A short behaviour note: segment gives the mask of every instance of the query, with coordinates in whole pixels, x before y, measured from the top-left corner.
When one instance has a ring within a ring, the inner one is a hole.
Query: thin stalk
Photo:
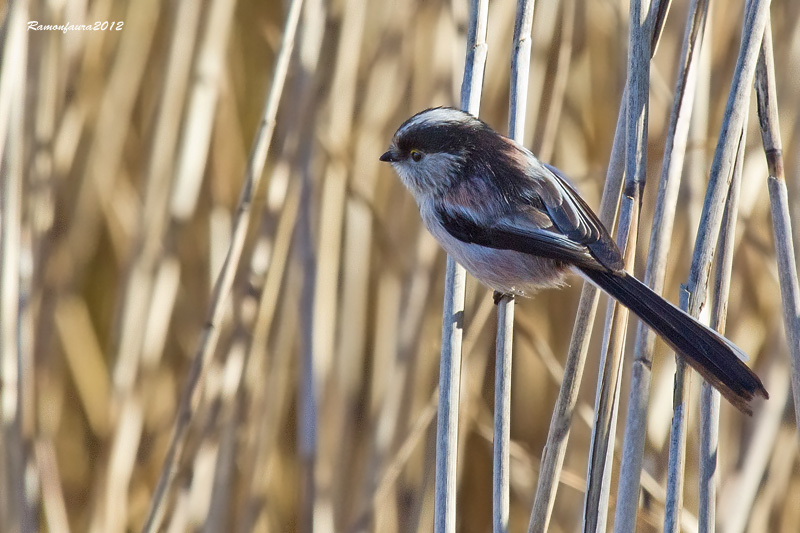
[[[438,533],[450,533],[456,530],[456,490],[458,415],[460,390],[461,358],[466,274],[465,269],[448,256],[446,269],[439,385],[439,410],[437,422],[434,530]],[[488,0],[471,0],[465,67],[461,90],[461,107],[476,117],[479,112],[483,78],[488,50],[486,35],[488,20]]]
[[[606,531],[606,525],[613,455],[618,412],[619,392],[621,377],[621,357],[624,350],[627,319],[629,314],[627,308],[621,306],[609,299],[604,334],[600,373],[592,431],[590,454],[586,484],[583,531]],[[617,243],[624,250],[626,270],[631,270],[635,256],[638,222],[638,216],[641,199],[638,189],[634,188],[634,195],[624,197],[620,211],[620,223],[617,236]],[[626,190],[629,183],[626,179]]]
[[[584,283],[580,298],[564,368],[564,375],[554,409],[542,458],[532,512],[528,529],[528,533],[544,533],[548,529],[570,432],[570,426],[575,409],[599,298],[598,289],[589,283]],[[621,105],[619,113],[599,215],[604,224],[610,225],[615,217],[624,170],[623,163],[625,105]]]
[[[21,284],[20,264],[22,257],[22,210],[24,163],[25,96],[28,43],[25,22],[28,18],[28,2],[18,1],[11,4],[2,41],[2,62],[0,66],[0,387],[0,418],[2,425],[0,436],[0,452],[3,456],[0,478],[0,507],[4,529],[26,533],[37,529],[32,522],[30,503],[26,496],[30,488],[26,482],[26,469],[29,458],[23,430],[25,411],[31,407],[24,403],[26,380],[24,373],[30,365],[23,359],[20,335],[20,297],[25,294]]]
[[[165,514],[167,495],[176,475],[191,420],[197,408],[202,382],[217,343],[220,332],[218,326],[222,319],[242,252],[250,219],[252,199],[259,185],[272,135],[279,104],[290,61],[302,0],[293,0],[289,8],[280,49],[276,62],[273,80],[268,91],[260,125],[255,137],[245,174],[244,182],[233,225],[229,249],[214,288],[206,320],[179,403],[177,414],[163,468],[154,494],[143,530],[148,533],[158,531]]]
[[[681,308],[696,318],[705,302],[713,254],[719,237],[725,203],[722,199],[727,196],[747,110],[757,58],[769,13],[769,0],[752,0],[747,3],[740,50],[711,171],[693,255],[689,278],[681,299]],[[675,382],[675,406],[670,441],[670,470],[667,487],[667,510],[669,517],[665,517],[665,528],[677,528],[682,505],[683,470],[686,436],[686,402],[685,366],[679,358]]]
[[[509,125],[509,136],[518,142],[523,143],[527,105],[528,89],[532,38],[531,37],[535,0],[518,0],[516,13],[511,64],[510,102]]]
[[[694,316],[698,314],[704,303],[712,257],[719,234],[725,202],[723,200],[727,195],[745,114],[747,109],[757,58],[769,11],[769,0],[751,0],[747,4],[742,34],[742,41],[722,126],[712,165],[693,257],[687,288],[691,295],[688,311]]]
[[[698,526],[700,533],[714,531],[716,508],[716,490],[719,479],[718,470],[719,417],[720,401],[720,393],[706,382],[703,382],[700,407],[701,423],[699,459],[699,483]],[[715,283],[713,293],[711,327],[724,335],[725,329],[734,251],[737,218],[746,144],[746,119],[724,213],[720,237],[720,246],[715,258]]]
[[[529,533],[538,533],[547,531],[555,499],[556,492],[569,438],[571,420],[574,413],[586,358],[599,296],[598,290],[591,283],[584,283],[581,294],[564,369],[564,377],[553,412],[543,455],[528,529]],[[617,211],[625,168],[624,164],[626,105],[620,105],[598,216],[606,227],[611,227]],[[652,35],[659,35],[665,18],[653,17]],[[656,14],[664,11],[663,3],[671,0],[664,0],[652,4]],[[658,39],[651,38],[650,58],[657,45]],[[620,102],[627,102],[628,89],[626,85]]]
[[[675,386],[673,396],[673,416],[671,420],[670,431],[666,497],[665,502],[664,531],[675,532],[679,530],[683,503],[683,492],[685,457],[688,422],[688,409],[690,382],[691,375],[685,361],[680,357],[676,355]],[[681,308],[687,308],[690,297],[686,287],[682,286],[681,299]]]
[[[448,255],[445,282],[445,304],[443,314],[442,352],[440,364],[439,391],[439,411],[437,419],[436,464],[434,526],[435,533],[451,533],[455,531],[456,521],[455,507],[456,503],[456,489],[458,414],[460,387],[461,357],[461,344],[463,333],[463,322],[466,272]]]
[[[514,296],[505,296],[498,302],[495,380],[494,414],[493,455],[493,532],[498,533],[507,533],[509,529],[509,517],[510,497],[509,492],[510,470],[510,451],[511,387],[512,346],[514,313]]]
[[[561,114],[568,85],[573,48],[572,44],[575,25],[576,0],[564,0],[562,7],[561,37],[559,47],[555,78],[553,82],[553,91],[543,130],[541,145],[538,152],[538,157],[543,161],[550,161],[555,145]]]
[[[40,418],[31,416],[37,409],[37,397],[42,389],[35,385],[46,381],[48,372],[37,371],[37,367],[50,367],[47,360],[35,357],[37,346],[48,346],[47,337],[37,326],[42,310],[41,301],[48,289],[43,279],[52,245],[51,232],[56,221],[56,173],[54,144],[57,124],[61,123],[60,97],[65,93],[58,82],[66,64],[60,46],[62,41],[60,32],[48,32],[46,38],[37,39],[39,63],[35,75],[33,68],[26,82],[34,87],[35,95],[31,110],[32,136],[33,144],[27,157],[30,164],[27,174],[26,216],[22,219],[24,242],[20,248],[28,268],[20,268],[19,348],[20,362],[20,400],[27,408],[21,411],[21,434],[33,441],[28,448],[36,464],[30,468],[38,477],[41,488],[27,499],[32,509],[42,508],[34,526],[41,530],[44,519],[50,531],[69,531],[65,501],[55,455],[52,435],[41,429]],[[38,12],[51,21],[59,20],[60,8],[50,1],[40,3]],[[0,516],[9,516],[4,511],[3,503],[0,503]],[[16,23],[16,19],[8,17],[5,23]],[[4,127],[0,119],[0,130]],[[0,456],[4,455],[0,445]]]
[[[644,280],[648,286],[658,293],[663,292],[667,255],[669,250],[682,169],[695,93],[699,52],[703,37],[703,28],[708,8],[708,0],[694,0],[687,21],[675,94],[665,146],[665,152],[652,226],[646,271]],[[635,530],[641,477],[655,335],[647,326],[640,322],[637,329],[634,360],[632,365],[630,397],[628,402],[615,519],[615,532],[620,533]]]
[[[540,2],[536,9],[536,17],[532,24],[531,48],[533,52],[530,67],[532,75],[527,85],[528,89],[528,100],[525,120],[527,125],[532,125],[532,135],[529,129],[528,143],[533,135],[533,144],[529,145],[534,153],[541,154],[541,150],[538,133],[542,122],[539,117],[544,110],[542,104],[545,91],[548,81],[549,61],[556,45],[554,38],[556,34],[558,15],[560,0],[553,0],[545,2]],[[547,161],[546,157],[540,159]]]
[[[698,532],[703,533],[715,531],[716,515],[716,497],[719,480],[719,427],[720,393],[710,385],[704,381],[701,387],[700,420],[699,473]]]
[[[796,424],[800,429],[800,288],[798,284],[797,264],[794,250],[787,189],[785,178],[778,114],[771,26],[768,20],[765,32],[756,73],[756,84],[759,120],[769,172],[768,184],[783,309],[785,333],[789,350],[792,378],[792,386]]]
[[[314,475],[316,452],[318,441],[317,423],[318,411],[314,395],[317,388],[315,383],[314,346],[312,338],[316,271],[318,263],[312,230],[313,212],[313,158],[316,147],[314,143],[301,143],[296,158],[301,184],[298,221],[296,235],[297,262],[302,273],[299,294],[301,344],[298,385],[296,389],[297,411],[297,450],[299,467],[298,506],[299,519],[297,529],[301,531],[311,531],[313,524],[313,515],[309,510],[314,501]],[[322,43],[325,35],[324,22],[329,14],[323,0],[307,0],[304,5],[302,23],[303,31],[298,53],[299,61],[296,91],[300,93],[301,102],[307,104],[303,112],[314,115],[314,100],[311,96],[317,70],[322,54]],[[313,121],[307,120],[301,130],[300,138],[310,138]]]
[[[496,352],[496,374],[495,383],[493,469],[493,532],[498,533],[506,533],[509,527],[510,497],[509,493],[510,465],[511,374],[512,362],[514,311],[515,302],[513,296],[504,296],[498,301]],[[523,143],[528,89],[531,47],[531,32],[534,9],[534,0],[519,0],[517,4],[511,63],[511,79],[509,125],[509,135],[519,143]]]
[[[650,56],[652,35],[648,26],[649,0],[631,2],[626,113],[626,165],[624,189],[618,224],[617,243],[625,257],[626,270],[633,270],[642,194],[646,179],[647,149],[647,130],[649,103]],[[604,337],[604,346],[595,409],[584,512],[584,531],[602,531],[606,529],[610,483],[619,397],[619,385],[622,367],[621,363],[628,311],[610,300]]]

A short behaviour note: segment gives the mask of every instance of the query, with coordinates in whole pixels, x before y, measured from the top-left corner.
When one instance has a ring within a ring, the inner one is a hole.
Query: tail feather
[[[581,269],[583,274],[633,312],[663,339],[728,400],[741,411],[752,414],[749,402],[757,395],[768,399],[768,394],[757,375],[743,362],[747,357],[742,350],[718,333],[705,326],[661,297],[628,273]]]

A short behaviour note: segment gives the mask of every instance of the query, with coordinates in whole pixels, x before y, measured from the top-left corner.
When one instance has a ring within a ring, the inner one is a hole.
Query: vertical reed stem
[[[754,76],[757,58],[769,13],[769,0],[750,0],[746,6],[741,45],[723,122],[712,166],[693,255],[689,278],[681,300],[681,308],[696,318],[705,302],[713,254],[719,237],[725,203],[723,199],[727,196],[748,107],[752,81]],[[677,531],[682,504],[683,470],[686,436],[686,413],[687,405],[685,392],[688,387],[684,382],[686,374],[685,365],[679,361],[675,382],[675,394],[676,402],[670,440],[670,470],[667,487],[665,531]]]
[[[763,144],[769,171],[768,185],[775,242],[784,319],[784,325],[789,351],[792,376],[792,387],[796,424],[800,429],[800,288],[798,284],[797,264],[793,244],[792,230],[785,177],[778,114],[771,26],[769,20],[766,26],[756,73],[756,85],[758,104],[758,112]]]
[[[514,310],[515,303],[513,295],[505,295],[497,303],[496,375],[495,384],[493,470],[493,529],[495,533],[507,533],[509,526],[510,498],[509,491],[511,392],[511,380]],[[518,0],[512,48],[509,126],[509,135],[519,143],[523,142],[527,101],[531,46],[531,32],[534,8],[534,0]]]
[[[633,271],[642,193],[646,180],[647,140],[650,58],[652,35],[649,23],[650,4],[648,0],[631,2],[626,109],[626,167],[618,226],[617,243],[624,255],[626,269]],[[621,361],[625,338],[628,311],[612,300],[609,301],[599,379],[587,480],[587,490],[584,509],[584,531],[602,531],[606,529],[611,474],[621,374]],[[658,14],[658,1],[653,7]]]
[[[662,291],[678,193],[694,97],[698,62],[708,4],[706,0],[696,0],[692,3],[684,34],[682,55],[665,147],[665,152],[652,227],[645,278],[645,283],[658,293]],[[635,530],[643,459],[652,362],[656,334],[641,322],[637,328],[635,355],[632,367],[630,398],[628,404],[615,518],[615,532],[620,533]]]
[[[451,533],[455,531],[455,525],[458,418],[465,290],[466,271],[448,255],[446,268],[439,387],[439,411],[437,423],[434,529],[436,533]],[[481,92],[488,48],[486,41],[486,33],[488,21],[488,0],[471,0],[465,68],[461,91],[461,108],[475,116],[479,113]]]
[[[22,295],[20,264],[23,257],[22,247],[23,149],[25,118],[25,90],[28,38],[25,25],[28,15],[28,5],[24,0],[11,3],[2,41],[2,62],[0,66],[0,420],[2,424],[0,436],[0,449],[2,465],[0,476],[0,524],[9,530],[25,533],[35,530],[30,520],[27,497],[26,466],[28,455],[23,433],[23,412],[31,407],[25,405],[26,365],[21,348],[20,329],[20,299]]]

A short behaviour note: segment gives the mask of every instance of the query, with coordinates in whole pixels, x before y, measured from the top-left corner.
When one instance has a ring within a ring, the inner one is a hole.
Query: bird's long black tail
[[[768,394],[757,375],[744,364],[746,356],[738,347],[718,333],[705,326],[661,297],[628,273],[582,269],[583,274],[634,313],[662,338],[711,384],[721,392],[732,404],[745,413],[752,414],[749,402],[757,395],[768,399]]]

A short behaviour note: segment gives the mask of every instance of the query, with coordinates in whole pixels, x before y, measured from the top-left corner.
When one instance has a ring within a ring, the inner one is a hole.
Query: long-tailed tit
[[[740,410],[751,414],[749,402],[757,395],[767,399],[768,395],[759,378],[743,363],[748,358],[736,345],[672,305],[625,271],[620,251],[597,216],[558,170],[542,163],[529,151],[512,140],[497,133],[479,119],[454,108],[436,108],[422,111],[409,119],[396,131],[389,150],[380,157],[381,161],[390,162],[416,200],[425,225],[447,252],[478,280],[501,294],[529,295],[538,288],[562,286],[566,272],[572,270],[602,289],[628,308],[657,333],[698,372]]]

